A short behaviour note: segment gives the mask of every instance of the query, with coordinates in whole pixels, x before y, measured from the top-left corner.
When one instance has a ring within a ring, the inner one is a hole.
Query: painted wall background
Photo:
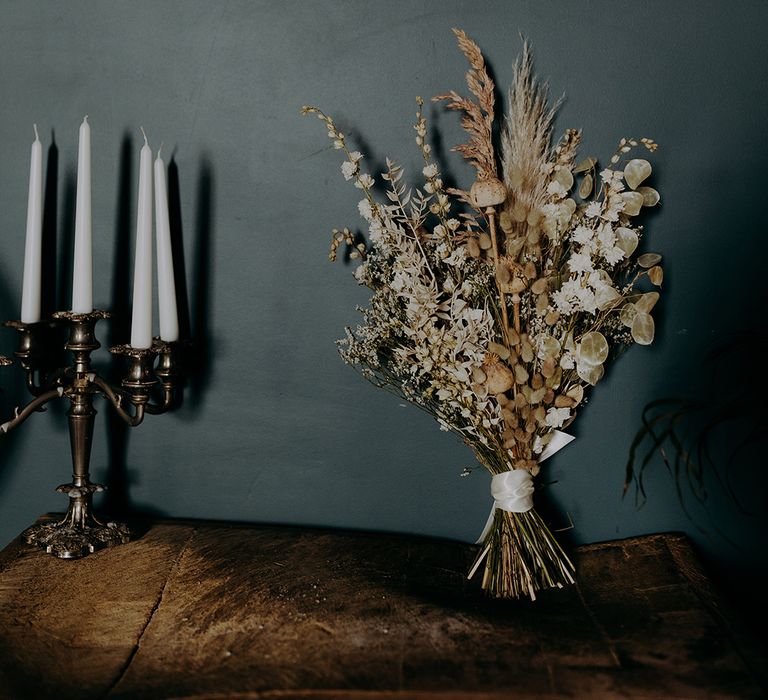
[[[369,386],[339,360],[334,343],[366,297],[343,264],[326,262],[331,227],[356,224],[357,192],[340,178],[338,154],[329,148],[322,124],[298,115],[302,103],[318,104],[330,112],[377,167],[388,154],[416,172],[418,157],[411,127],[415,98],[464,87],[465,64],[449,28],[459,25],[480,43],[501,88],[507,88],[522,32],[534,45],[537,73],[549,80],[552,96],[567,95],[556,126],[584,128],[583,153],[608,158],[620,136],[651,136],[659,142],[654,178],[664,203],[647,221],[650,247],[664,252],[667,277],[654,346],[633,349],[614,364],[574,426],[578,439],[548,464],[555,527],[574,526],[564,537],[579,543],[668,530],[689,531],[716,573],[747,590],[765,577],[766,481],[757,450],[744,454],[730,474],[747,514],[741,513],[712,479],[709,501],[686,516],[661,461],[653,461],[647,479],[648,502],[641,510],[620,494],[628,448],[646,402],[663,396],[719,394],[718,386],[744,381],[759,388],[765,351],[741,356],[718,376],[701,363],[703,355],[741,332],[765,326],[763,274],[766,256],[766,125],[768,121],[767,3],[642,2],[352,2],[3,2],[0,7],[0,317],[19,316],[31,123],[38,123],[48,157],[47,235],[56,239],[58,270],[48,291],[51,304],[69,309],[78,124],[87,113],[92,124],[95,303],[116,312],[116,321],[100,327],[102,343],[127,342],[140,125],[172,160],[170,179],[183,255],[190,329],[199,351],[184,406],[176,414],[150,418],[131,434],[115,429],[101,403],[91,464],[95,478],[112,485],[111,506],[176,516],[388,530],[475,540],[491,504],[485,473],[459,478],[472,455],[420,412]],[[62,406],[36,416],[0,442],[0,544],[6,543],[41,513],[65,506],[53,488],[68,478],[69,452]],[[447,148],[461,139],[456,116],[428,107],[436,147],[459,184],[469,185],[471,173]],[[25,399],[19,369],[0,369],[2,415]],[[7,329],[0,335],[0,351],[10,355],[17,338]],[[718,437],[724,455],[735,434],[727,429]]]

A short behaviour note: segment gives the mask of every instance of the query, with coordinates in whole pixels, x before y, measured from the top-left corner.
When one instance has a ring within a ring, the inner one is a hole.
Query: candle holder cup
[[[69,507],[64,517],[56,522],[33,525],[21,535],[27,543],[38,545],[54,556],[67,559],[83,557],[99,549],[127,542],[130,538],[129,528],[121,523],[100,521],[93,513],[92,498],[94,493],[104,491],[104,486],[91,482],[89,468],[95,416],[94,399],[101,396],[128,426],[134,427],[140,424],[147,413],[161,414],[176,406],[179,400],[182,384],[175,357],[180,344],[155,340],[149,349],[140,349],[124,346],[110,347],[110,353],[128,357],[128,367],[119,386],[111,384],[92,367],[91,354],[102,347],[94,334],[97,321],[110,317],[107,311],[95,310],[89,313],[56,312],[50,320],[34,324],[9,321],[5,325],[19,331],[21,338],[16,354],[25,373],[27,388],[34,397],[25,407],[16,409],[14,417],[0,426],[0,433],[6,433],[18,426],[34,413],[43,410],[48,402],[61,398],[69,400],[68,418],[72,459],[72,481],[55,489],[69,497]],[[64,328],[69,331],[63,349],[71,354],[71,363],[53,368],[50,359],[56,355],[47,344]],[[154,402],[153,390],[159,385],[160,398]],[[0,365],[10,363],[6,358],[0,358]]]

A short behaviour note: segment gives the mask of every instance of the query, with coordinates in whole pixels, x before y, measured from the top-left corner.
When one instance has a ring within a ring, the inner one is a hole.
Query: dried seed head
[[[554,311],[554,310],[547,313],[545,317],[545,321],[548,325],[552,326],[556,324],[560,317],[559,311]]]
[[[500,360],[507,360],[510,356],[510,351],[505,346],[495,342],[490,342],[488,346],[489,352],[499,356]]]
[[[467,251],[470,256],[474,258],[480,257],[481,252],[478,240],[474,237],[471,238],[469,238],[466,244]]]
[[[515,376],[510,368],[495,354],[489,353],[485,358],[482,368],[486,376],[485,385],[489,394],[500,394],[505,392],[512,388],[515,380]]]
[[[569,408],[573,407],[577,404],[574,399],[565,395],[557,395],[554,400],[554,406],[557,408]]]
[[[503,203],[506,199],[507,194],[506,189],[501,181],[496,178],[487,178],[476,181],[472,186],[470,192],[470,196],[475,206],[480,209],[496,206]]]

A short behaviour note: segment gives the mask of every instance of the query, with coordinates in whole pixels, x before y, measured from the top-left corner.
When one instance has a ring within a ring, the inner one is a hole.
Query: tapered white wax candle
[[[133,307],[130,345],[137,349],[146,349],[152,345],[152,153],[142,128],[144,139],[144,145],[141,150],[140,155],[135,261],[134,272]]]
[[[42,233],[42,148],[39,138],[36,125],[34,125],[35,139],[31,148],[26,235],[23,280],[21,315],[21,322],[26,323],[34,323],[40,321],[41,293]]]
[[[76,203],[75,226],[75,239],[73,277],[72,311],[76,313],[89,313],[93,311],[92,290],[92,242],[91,219],[91,157],[90,128],[87,115],[80,126],[79,138]]]
[[[170,231],[165,169],[164,163],[160,156],[161,146],[154,164],[154,182],[157,262],[159,316],[160,338],[169,342],[178,340],[179,330]]]

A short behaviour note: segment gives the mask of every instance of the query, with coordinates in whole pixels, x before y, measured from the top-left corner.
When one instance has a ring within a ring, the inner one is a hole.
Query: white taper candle
[[[152,154],[143,129],[144,143],[140,153],[137,224],[134,274],[133,307],[130,345],[137,349],[146,349],[152,345]]]
[[[160,156],[161,146],[154,164],[154,182],[158,292],[160,339],[170,342],[178,340],[179,330],[170,230],[165,170],[164,163]]]
[[[34,125],[35,139],[31,147],[25,251],[22,295],[21,318],[22,323],[34,323],[40,321],[41,299],[42,230],[42,211],[43,207],[42,186],[42,148],[39,138],[36,124]]]
[[[91,157],[90,128],[87,115],[80,126],[79,138],[76,203],[75,226],[75,239],[73,277],[72,311],[76,313],[89,313],[93,311],[92,290],[92,242],[91,219]]]

